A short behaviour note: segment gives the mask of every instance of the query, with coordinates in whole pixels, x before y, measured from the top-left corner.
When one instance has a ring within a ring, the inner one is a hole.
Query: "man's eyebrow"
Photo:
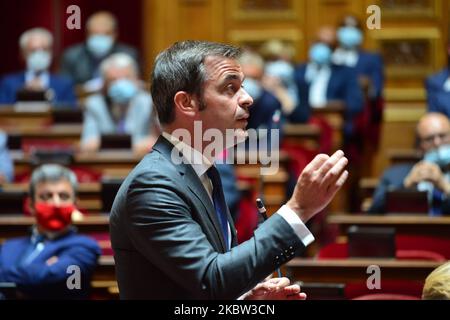
[[[226,77],[222,79],[221,84],[227,83],[227,82],[235,80],[241,80],[241,79],[240,75],[236,74],[229,74],[225,76]]]

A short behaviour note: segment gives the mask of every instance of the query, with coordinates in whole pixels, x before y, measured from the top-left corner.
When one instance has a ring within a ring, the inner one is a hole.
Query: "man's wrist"
[[[301,220],[304,223],[306,223],[308,219],[306,218],[305,211],[299,204],[294,201],[290,200],[286,203],[286,205],[287,207],[297,214],[297,215]]]

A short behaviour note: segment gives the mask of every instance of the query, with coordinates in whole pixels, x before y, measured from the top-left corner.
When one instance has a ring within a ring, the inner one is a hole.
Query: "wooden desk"
[[[428,274],[441,264],[440,262],[416,260],[369,259],[334,259],[320,260],[300,258],[295,258],[286,264],[285,268],[288,276],[290,276],[297,281],[314,282],[327,282],[346,283],[352,281],[365,281],[372,273],[368,274],[367,271],[368,266],[373,265],[379,266],[381,270],[381,286],[383,279],[398,279],[424,281]]]
[[[54,125],[43,127],[27,127],[17,128],[17,127],[6,129],[9,137],[9,141],[17,140],[22,142],[26,142],[31,140],[36,141],[50,142],[48,141],[63,143],[73,147],[74,149],[78,148],[81,136],[82,130],[82,124],[65,124],[63,125]],[[10,143],[10,149],[15,149]],[[20,146],[18,148],[20,151]]]
[[[103,174],[107,174],[110,169],[121,169],[125,175],[139,162],[141,158],[136,156],[129,150],[117,150],[105,151],[107,150],[91,154],[76,154],[75,156],[73,165],[76,166],[85,167],[89,169],[94,170]],[[16,174],[27,172],[31,172],[32,168],[31,160],[29,155],[21,151],[15,151],[10,153],[14,163]]]
[[[388,157],[392,165],[395,164],[411,163],[415,163],[421,160],[422,158],[422,153],[419,151],[415,149],[391,149],[387,151]]]
[[[397,233],[437,236],[444,237],[450,240],[450,216],[440,217],[432,217],[424,215],[358,215],[335,214],[327,216],[327,223],[332,224],[338,224],[342,234],[345,234],[348,227],[352,225],[367,226],[392,227],[396,228]]]
[[[34,217],[29,216],[17,215],[0,215],[0,238],[9,238],[23,236],[29,234],[30,228],[34,223],[35,221]],[[79,232],[83,234],[98,233],[105,233],[109,232],[109,215],[104,214],[102,215],[93,215],[85,216],[83,220],[75,222],[74,224],[78,229]]]
[[[2,128],[6,128],[10,127],[15,128],[20,128],[33,127],[44,126],[50,124],[52,120],[51,110],[46,111],[26,112],[19,112],[14,109],[14,106],[8,105],[9,106],[2,105],[0,108],[0,125]]]
[[[102,184],[99,182],[94,182],[92,183],[81,183],[78,185],[77,200],[77,204],[78,208],[82,211],[86,211],[90,214],[98,214],[102,213],[103,206],[102,201],[102,193],[101,195]],[[2,185],[2,189],[6,191],[28,192],[28,184],[24,183],[10,183]],[[244,196],[248,195],[255,187],[255,185],[244,181],[238,181],[237,186]],[[272,203],[276,200],[274,200],[270,203]]]
[[[319,141],[321,133],[321,129],[317,126],[309,124],[285,124],[283,128],[284,137],[284,141],[290,143],[301,145],[311,149],[315,149],[319,147]]]
[[[333,148],[336,149],[342,148],[343,142],[343,134],[344,118],[346,106],[342,101],[330,101],[329,105],[322,108],[311,108],[311,112],[312,116],[325,119],[330,125],[333,129]]]
[[[70,108],[63,108],[59,107],[54,109],[51,108],[47,110],[39,111],[19,111],[12,105],[0,105],[0,127],[8,129],[9,128],[29,128],[33,127],[36,128],[56,123],[82,123],[82,116],[83,110],[80,108],[76,109]]]

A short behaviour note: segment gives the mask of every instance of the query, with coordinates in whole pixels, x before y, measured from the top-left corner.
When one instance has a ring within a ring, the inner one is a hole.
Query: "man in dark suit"
[[[72,214],[75,210],[76,187],[77,183],[75,174],[69,170],[58,165],[43,165],[35,170],[32,175],[30,185],[30,209],[36,219],[36,224],[33,228],[31,236],[11,239],[7,240],[0,249],[0,282],[12,282],[16,284],[21,297],[29,299],[85,299],[89,297],[90,279],[97,263],[97,259],[100,254],[100,249],[95,240],[78,234],[72,224]],[[73,275],[73,279],[68,278]]]
[[[48,99],[54,106],[75,106],[76,100],[72,81],[68,78],[53,74],[49,72],[52,60],[52,50],[53,36],[48,30],[41,28],[34,28],[23,33],[20,38],[19,43],[23,57],[26,63],[26,70],[22,72],[6,75],[0,82],[0,104],[11,104],[17,101],[16,95],[19,90],[36,91],[45,91],[49,92]]]
[[[450,117],[450,76],[449,67],[447,67],[437,73],[430,76],[426,79],[425,84],[426,91],[427,97],[428,108],[427,108],[429,112],[439,112],[444,114],[448,117]],[[449,51],[448,55],[450,58],[450,46],[449,47]]]
[[[303,123],[309,120],[311,113],[311,108],[319,108],[324,107],[336,101],[342,101],[345,105],[344,137],[350,136],[353,132],[353,118],[363,110],[363,95],[357,81],[357,75],[354,69],[344,66],[339,66],[332,63],[331,58],[331,49],[327,44],[320,42],[316,42],[310,49],[310,63],[298,65],[295,71],[295,80],[298,87],[299,95],[299,104],[289,116],[289,120],[294,123]]]
[[[118,192],[111,211],[110,230],[120,294],[123,299],[236,299],[243,295],[248,298],[255,298],[255,291],[248,291],[267,283],[262,281],[278,267],[295,257],[315,238],[303,224],[327,205],[347,178],[346,159],[340,150],[332,156],[319,155],[307,166],[300,177],[292,198],[256,230],[252,239],[237,245],[234,225],[225,204],[220,179],[214,164],[214,156],[225,146],[220,142],[241,141],[245,139],[248,114],[252,99],[242,87],[244,77],[238,61],[240,50],[228,45],[197,41],[178,42],[157,56],[152,77],[152,95],[163,130],[151,153],[145,156],[124,181]],[[285,298],[304,299],[300,287],[283,285],[280,296]],[[275,290],[262,294],[263,298],[273,298]],[[215,134],[213,147],[206,135]],[[227,132],[229,140],[221,140]]]
[[[139,58],[136,49],[117,42],[118,32],[118,23],[115,17],[109,12],[101,11],[90,16],[86,23],[86,27],[87,37],[86,42],[69,47],[63,54],[60,72],[68,76],[77,84],[83,84],[91,80],[90,84],[86,89],[90,91],[101,87],[101,80],[99,66],[103,60],[112,54],[117,53],[124,53],[130,55],[139,65]]]
[[[430,214],[435,215],[447,214],[450,213],[450,173],[448,172],[450,161],[450,123],[447,117],[439,113],[428,113],[421,118],[417,126],[416,131],[418,147],[424,153],[423,160],[415,164],[403,164],[395,165],[385,171],[375,191],[372,204],[368,211],[371,213],[384,213],[386,210],[386,193],[390,190],[408,189],[412,188],[421,191],[427,191],[431,205]],[[433,208],[433,203],[437,204]]]

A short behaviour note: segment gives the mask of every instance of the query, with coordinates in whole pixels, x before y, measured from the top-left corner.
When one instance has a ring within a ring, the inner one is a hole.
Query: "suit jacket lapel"
[[[222,247],[222,250],[226,251],[227,246],[223,237],[219,221],[213,204],[208,194],[196,173],[190,164],[182,163],[177,165],[177,169],[182,176],[185,181],[188,188],[191,192],[202,204],[205,208],[208,214],[208,217],[212,223],[216,232],[217,236],[220,240],[220,243]],[[160,136],[155,144],[153,148],[161,153],[171,162],[173,162],[171,156],[173,144],[166,140],[164,137]]]

